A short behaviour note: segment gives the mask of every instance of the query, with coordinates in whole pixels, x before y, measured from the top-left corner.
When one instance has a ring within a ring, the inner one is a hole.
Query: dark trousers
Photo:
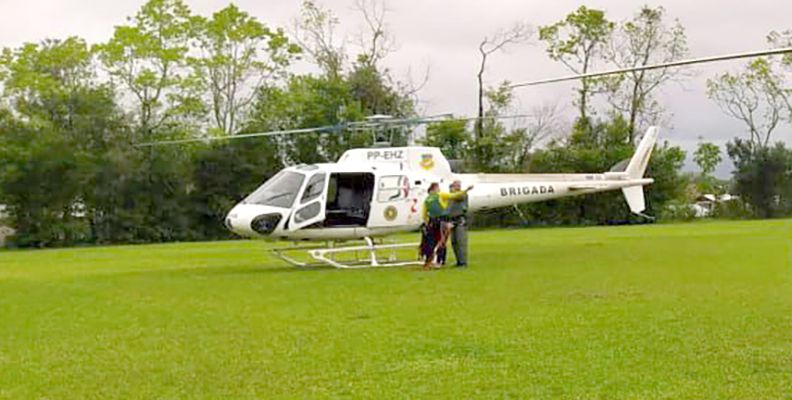
[[[446,219],[438,218],[432,218],[428,224],[424,224],[422,228],[421,253],[423,259],[435,261],[440,264],[444,264],[446,255],[445,242],[449,233],[446,229],[448,223]]]

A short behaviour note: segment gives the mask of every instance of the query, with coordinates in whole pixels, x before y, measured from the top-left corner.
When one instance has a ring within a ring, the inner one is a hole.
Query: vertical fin
[[[625,171],[629,179],[640,179],[643,177],[647,167],[659,133],[659,129],[654,126],[649,128],[637,147],[634,154],[626,168]],[[625,187],[621,189],[631,212],[641,216],[646,207],[643,186],[643,185]]]
[[[639,144],[625,171],[631,179],[637,179],[643,177],[645,171],[647,167],[659,132],[658,128],[653,126],[649,128]]]

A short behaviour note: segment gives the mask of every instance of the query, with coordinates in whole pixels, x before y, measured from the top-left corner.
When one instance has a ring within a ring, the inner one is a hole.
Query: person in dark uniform
[[[450,233],[450,226],[448,214],[448,210],[450,202],[465,198],[468,190],[472,189],[472,186],[465,191],[459,191],[455,193],[444,192],[440,192],[440,187],[438,183],[432,183],[428,190],[428,195],[423,204],[423,220],[421,252],[425,262],[424,266],[424,270],[428,270],[434,266],[435,259],[438,253],[445,245],[447,238]]]
[[[448,212],[449,219],[452,224],[451,237],[452,245],[456,260],[456,267],[467,267],[467,247],[468,243],[467,236],[467,222],[468,198],[467,193],[461,191],[461,181],[457,180],[450,185],[450,191],[452,194],[459,193],[463,193],[464,195],[453,200],[449,203]]]

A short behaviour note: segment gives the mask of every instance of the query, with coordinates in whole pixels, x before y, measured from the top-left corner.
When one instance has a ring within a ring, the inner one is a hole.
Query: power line
[[[699,58],[689,59],[666,63],[619,69],[583,74],[572,75],[513,84],[509,85],[510,88],[515,88],[533,86],[544,84],[606,76],[610,75],[669,68],[705,63],[757,57],[787,54],[792,53],[792,47],[783,48],[768,50],[748,52]]]

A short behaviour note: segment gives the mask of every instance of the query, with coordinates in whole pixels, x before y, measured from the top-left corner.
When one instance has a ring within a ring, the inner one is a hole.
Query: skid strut
[[[377,267],[398,267],[423,264],[417,258],[417,249],[418,243],[398,243],[390,244],[378,243],[370,237],[363,238],[365,244],[357,246],[335,246],[333,242],[326,246],[292,246],[283,248],[271,249],[272,254],[289,264],[299,267],[330,266],[341,269],[357,269]],[[401,259],[397,256],[396,251],[405,248],[416,248],[416,257],[409,259]],[[287,254],[304,250],[316,263],[303,262]],[[351,253],[357,257],[351,261],[340,260],[337,256]],[[384,257],[377,253],[383,251],[390,251],[388,255]]]
[[[310,251],[316,249],[320,249],[325,248],[325,246],[317,245],[310,246],[306,245],[296,245],[269,249],[270,253],[279,259],[293,266],[304,268],[323,266],[327,264],[315,262],[314,263],[302,261],[292,256],[293,253]],[[333,244],[332,242],[327,244],[332,248]]]

